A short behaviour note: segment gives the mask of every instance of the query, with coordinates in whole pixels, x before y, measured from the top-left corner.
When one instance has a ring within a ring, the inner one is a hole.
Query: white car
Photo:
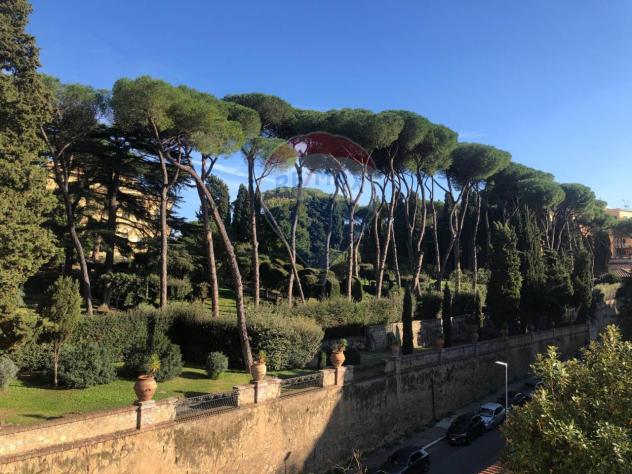
[[[501,405],[497,403],[484,403],[480,408],[478,414],[482,419],[484,425],[487,430],[490,430],[499,425],[505,420],[506,416],[506,412],[505,408]]]

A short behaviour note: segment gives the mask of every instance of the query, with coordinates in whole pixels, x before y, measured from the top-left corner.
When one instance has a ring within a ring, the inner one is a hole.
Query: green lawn
[[[15,424],[24,425],[61,417],[65,415],[95,411],[132,405],[136,398],[133,389],[134,380],[119,379],[109,384],[82,389],[53,389],[47,381],[39,377],[24,377],[12,383],[8,389],[0,392],[0,424]],[[249,383],[251,375],[243,372],[231,371],[221,374],[218,380],[210,380],[203,369],[186,366],[181,375],[175,379],[158,384],[158,388],[154,398],[158,400],[174,396],[178,397],[202,395],[208,393],[230,391],[234,385]],[[306,374],[312,372],[305,370],[288,370],[270,373],[283,378]]]

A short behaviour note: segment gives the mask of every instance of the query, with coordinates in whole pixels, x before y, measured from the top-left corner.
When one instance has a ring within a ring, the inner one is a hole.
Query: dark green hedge
[[[391,322],[397,322],[401,320],[402,296],[397,292],[390,297],[378,300],[367,296],[360,302],[349,301],[346,297],[340,297],[319,301],[311,301],[304,305],[297,306],[291,309],[290,314],[310,318],[324,328],[326,338],[348,337],[364,335],[364,330],[366,326],[383,324]]]
[[[249,308],[247,312],[247,327],[253,350],[264,350],[267,354],[269,370],[277,370],[304,367],[318,351],[323,338],[323,331],[315,322],[306,318],[288,315],[277,309],[285,307],[261,304],[257,309]],[[243,362],[239,337],[234,316],[222,316],[211,319],[209,310],[197,304],[174,304],[165,309],[172,322],[168,333],[173,342],[180,345],[185,360],[199,364],[204,364],[209,353],[215,351],[223,352],[229,359],[230,367],[243,369]]]

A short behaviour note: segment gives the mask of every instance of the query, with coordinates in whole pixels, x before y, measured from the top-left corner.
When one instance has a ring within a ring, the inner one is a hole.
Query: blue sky
[[[514,160],[554,174],[559,182],[580,182],[591,186],[599,197],[615,208],[632,201],[632,4],[627,0],[589,1],[447,0],[421,1],[238,1],[112,0],[105,2],[70,0],[35,0],[29,31],[37,36],[44,71],[66,82],[79,82],[107,89],[119,78],[148,74],[178,84],[184,84],[218,95],[255,91],[279,95],[297,107],[321,109],[359,107],[375,110],[409,109],[460,132],[461,140],[487,143],[511,151]],[[246,169],[238,156],[222,161],[224,170],[217,173],[230,184],[233,194]],[[197,207],[196,193],[190,193],[180,212],[190,217]]]

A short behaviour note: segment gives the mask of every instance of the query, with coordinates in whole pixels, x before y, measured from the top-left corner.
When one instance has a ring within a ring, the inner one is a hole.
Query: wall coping
[[[26,425],[6,425],[0,426],[0,437],[26,431],[35,431],[41,429],[47,429],[51,427],[99,418],[102,418],[129,412],[136,412],[139,406],[133,405],[82,413],[78,413],[67,415],[62,415],[61,417],[34,424]],[[169,398],[161,400],[155,402],[155,406],[161,406],[173,403],[179,397],[169,397]]]

